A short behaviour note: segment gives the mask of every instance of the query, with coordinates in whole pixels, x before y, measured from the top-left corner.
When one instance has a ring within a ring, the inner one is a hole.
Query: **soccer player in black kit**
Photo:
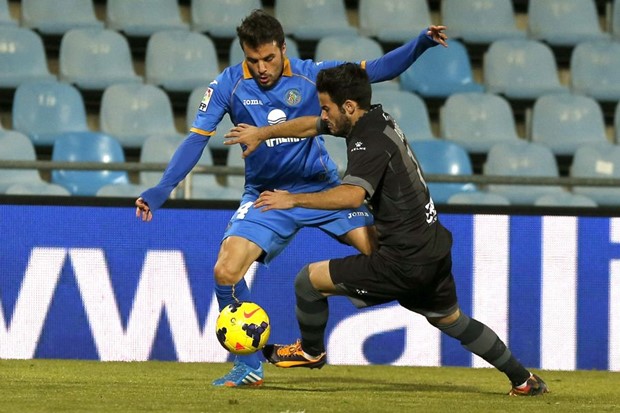
[[[479,356],[505,374],[513,386],[508,394],[516,396],[537,396],[549,391],[541,378],[529,372],[515,357],[494,331],[487,326],[461,312],[458,305],[451,258],[452,235],[440,222],[419,164],[399,127],[392,117],[383,111],[381,105],[371,105],[371,87],[365,70],[356,64],[349,63],[321,71],[316,81],[322,111],[320,117],[305,117],[261,128],[240,125],[229,132],[230,142],[248,144],[247,156],[262,140],[278,136],[311,136],[322,133],[346,137],[348,164],[341,185],[322,192],[308,193],[292,193],[276,190],[263,192],[253,206],[265,210],[294,208],[339,209],[360,207],[366,200],[374,216],[377,235],[377,246],[369,256],[361,254],[312,263],[301,269],[295,278],[296,312],[302,339],[292,345],[267,345],[263,352],[268,361],[279,367],[297,367],[320,368],[326,363],[324,333],[328,318],[328,295],[347,295],[356,306],[363,307],[397,300],[401,306],[426,317],[429,323],[460,342],[464,348]]]

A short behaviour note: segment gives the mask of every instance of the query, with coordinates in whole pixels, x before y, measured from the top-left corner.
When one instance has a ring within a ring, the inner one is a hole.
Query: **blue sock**
[[[215,293],[217,298],[220,311],[227,305],[239,301],[251,301],[251,296],[250,291],[244,279],[243,279],[233,286],[221,285],[215,284]],[[256,370],[261,364],[257,353],[243,356],[236,356],[236,361],[244,363]]]

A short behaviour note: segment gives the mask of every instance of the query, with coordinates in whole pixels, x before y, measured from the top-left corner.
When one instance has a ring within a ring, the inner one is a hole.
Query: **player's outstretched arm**
[[[309,137],[314,136],[318,133],[317,126],[318,117],[310,116],[305,116],[277,124],[261,127],[257,127],[249,124],[241,123],[233,127],[225,136],[226,140],[224,145],[242,144],[247,147],[241,156],[244,158],[253,152],[264,141],[274,137],[286,137],[290,136],[297,137]]]

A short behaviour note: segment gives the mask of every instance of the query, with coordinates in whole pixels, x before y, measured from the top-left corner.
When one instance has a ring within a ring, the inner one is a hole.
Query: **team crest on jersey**
[[[286,103],[290,106],[298,105],[301,101],[301,93],[299,89],[290,89],[286,92],[285,99]]]
[[[205,113],[213,92],[213,89],[209,87],[206,91],[199,106],[199,110]]]

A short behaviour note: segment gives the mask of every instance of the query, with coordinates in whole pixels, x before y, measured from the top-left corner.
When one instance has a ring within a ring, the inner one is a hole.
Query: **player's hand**
[[[148,222],[152,220],[153,216],[152,212],[149,207],[147,203],[140,197],[135,201],[136,209],[136,217],[142,219],[142,221]]]
[[[449,47],[446,41],[448,38],[446,34],[443,32],[448,28],[445,26],[441,26],[431,25],[431,27],[430,25],[426,34],[432,38],[432,39],[440,44],[445,47]]]
[[[231,129],[224,137],[226,138],[224,145],[242,144],[246,146],[246,148],[242,154],[242,158],[246,157],[256,150],[263,140],[269,139],[262,131],[262,129],[255,126],[243,123],[241,123]]]
[[[293,198],[293,194],[292,194],[285,190],[277,190],[272,191],[266,191],[262,192],[258,198],[254,203],[255,208],[262,208],[261,211],[263,212],[274,209],[289,209],[294,207]]]

